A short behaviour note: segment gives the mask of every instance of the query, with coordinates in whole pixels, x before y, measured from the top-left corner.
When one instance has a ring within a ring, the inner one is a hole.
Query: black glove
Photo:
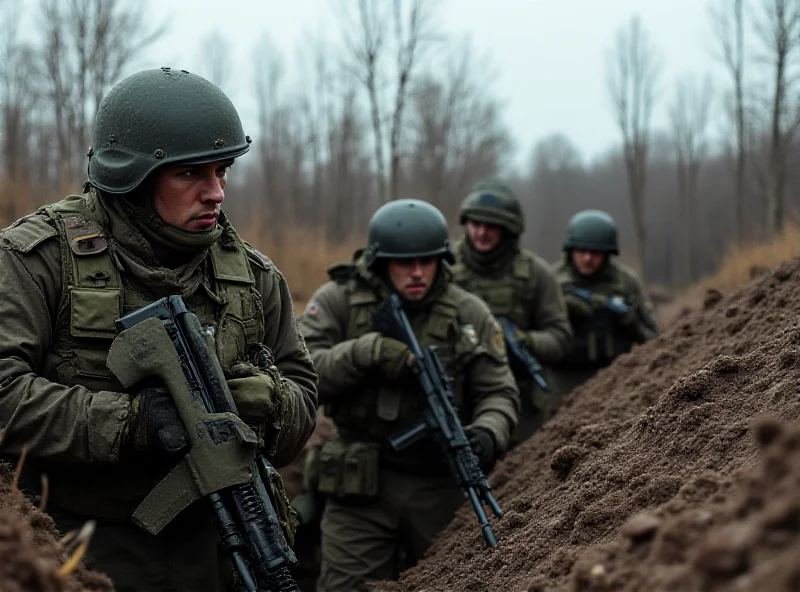
[[[189,436],[182,422],[177,409],[171,396],[162,389],[147,388],[133,398],[133,416],[129,439],[133,450],[140,453],[150,453],[154,452],[168,458],[177,458],[183,455],[190,447]]]
[[[483,472],[487,475],[493,468],[496,461],[495,453],[496,445],[494,437],[489,430],[479,427],[472,427],[467,433],[469,443],[473,451],[478,458],[480,466]]]

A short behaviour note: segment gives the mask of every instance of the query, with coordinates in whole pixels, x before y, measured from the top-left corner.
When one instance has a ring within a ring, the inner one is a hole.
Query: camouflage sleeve
[[[0,427],[6,430],[2,453],[17,455],[26,447],[30,456],[58,463],[110,463],[118,460],[121,444],[126,437],[132,398],[126,394],[104,391],[92,392],[81,386],[66,387],[40,377],[53,333],[52,329],[61,297],[61,255],[57,240],[46,240],[39,245],[42,229],[16,227],[14,232],[3,234],[3,245],[0,249],[0,344]]]
[[[509,367],[502,330],[484,303],[475,297],[467,300],[462,308],[463,322],[471,323],[475,329],[479,343],[478,354],[468,363],[465,395],[471,398],[473,403],[473,426],[486,428],[493,434],[500,454],[507,450],[512,433],[517,424],[521,406],[519,390]]]
[[[561,287],[553,270],[543,261],[536,259],[534,269],[536,279],[535,292],[533,296],[534,308],[532,312],[533,324],[529,333],[531,337],[532,352],[542,363],[551,364],[560,360],[567,352],[571,344],[573,335],[563,294]]]
[[[363,381],[365,376],[365,369],[362,360],[368,359],[378,334],[369,334],[358,339],[345,339],[349,314],[349,305],[345,287],[332,281],[319,288],[309,301],[300,322],[301,330],[308,346],[319,377],[319,390],[320,404],[328,403]]]
[[[264,344],[272,350],[276,366],[288,385],[288,395],[284,403],[283,412],[277,427],[277,437],[268,448],[271,460],[278,468],[287,465],[300,453],[315,427],[317,403],[317,377],[308,351],[299,329],[287,281],[273,265],[266,273],[258,274],[258,287],[263,300],[265,323]]]

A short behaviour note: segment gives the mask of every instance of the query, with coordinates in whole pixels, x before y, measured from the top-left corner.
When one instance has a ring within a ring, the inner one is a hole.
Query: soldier
[[[543,364],[551,364],[557,361],[566,353],[572,338],[564,300],[555,277],[548,263],[533,253],[520,247],[520,236],[524,229],[524,217],[518,200],[510,188],[495,179],[489,179],[476,184],[462,203],[459,222],[465,227],[464,237],[456,246],[457,263],[453,269],[455,283],[482,298],[496,317],[506,316],[515,324],[518,336],[526,348]],[[534,381],[521,365],[512,362],[512,368],[520,391],[522,406],[519,423],[512,438],[512,446],[526,440],[542,425],[548,414],[548,395]]]
[[[386,439],[418,423],[422,412],[406,345],[374,331],[373,317],[379,304],[393,291],[399,295],[421,346],[436,345],[442,362],[452,382],[455,407],[466,426],[469,439],[484,471],[489,471],[507,446],[518,416],[518,392],[509,369],[500,328],[482,301],[452,284],[444,261],[453,261],[445,218],[434,206],[418,200],[396,200],[379,208],[369,223],[367,248],[356,251],[352,263],[338,263],[329,269],[331,280],[317,290],[299,322],[320,378],[320,402],[337,427],[339,438],[322,446],[318,460],[318,492],[328,496],[322,518],[322,567],[317,589],[326,592],[352,590],[367,579],[395,580],[399,572],[398,557],[405,552],[406,567],[415,564],[464,499],[433,442],[428,437],[399,453],[392,450]]]
[[[118,591],[226,590],[231,576],[230,562],[218,556],[218,537],[206,504],[191,504],[155,537],[131,523],[131,515],[141,501],[179,461],[188,446],[187,434],[169,393],[155,385],[137,392],[126,391],[106,366],[106,357],[116,333],[114,320],[167,295],[179,294],[207,329],[226,374],[236,364],[239,373],[227,383],[243,419],[262,437],[263,453],[278,467],[296,457],[314,428],[316,409],[316,375],[296,323],[287,282],[270,260],[241,239],[221,209],[229,168],[251,145],[233,105],[215,85],[186,71],[163,68],[136,73],[113,87],[98,107],[84,193],[45,206],[0,232],[0,426],[7,430],[2,453],[17,456],[27,447],[28,488],[39,483],[40,472],[49,476],[49,511],[63,533],[81,526],[88,518],[97,521],[88,556],[89,567],[109,574]],[[274,365],[263,372],[248,362],[250,349],[266,346],[274,353]],[[277,509],[283,521],[291,520],[287,502]]]
[[[564,293],[575,338],[569,353],[556,365],[554,372],[555,391],[560,399],[591,377],[597,370],[610,364],[620,354],[630,351],[634,343],[643,343],[657,336],[658,330],[653,314],[653,306],[636,273],[627,266],[612,260],[610,256],[619,254],[616,223],[608,213],[597,210],[584,210],[574,215],[569,222],[563,248],[565,257],[553,266]]]

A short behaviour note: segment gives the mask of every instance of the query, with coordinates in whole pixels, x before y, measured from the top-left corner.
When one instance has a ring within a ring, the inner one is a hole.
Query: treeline
[[[619,143],[593,162],[587,162],[567,137],[557,135],[537,141],[523,170],[510,170],[509,164],[523,147],[515,145],[492,79],[497,67],[488,55],[479,55],[468,39],[442,34],[445,15],[436,0],[344,0],[335,5],[335,27],[325,33],[307,34],[297,51],[277,48],[266,33],[255,46],[249,69],[231,58],[231,44],[217,31],[199,42],[187,69],[207,77],[229,93],[238,107],[244,94],[254,99],[256,111],[253,152],[234,168],[226,209],[241,228],[280,253],[311,234],[335,244],[361,238],[373,210],[388,200],[409,196],[426,199],[442,209],[456,228],[458,207],[473,181],[490,174],[502,174],[517,190],[529,218],[524,243],[551,260],[557,257],[567,219],[584,206],[608,209],[620,222],[624,256],[654,282],[681,286],[714,269],[729,244],[770,237],[794,216],[800,180],[791,167],[796,160],[800,105],[796,74],[800,44],[800,0],[713,0],[708,17],[717,54],[708,56],[709,71],[689,72],[678,81],[663,80],[665,57],[650,39],[645,24],[634,16],[608,44],[608,96],[620,133]],[[83,184],[96,104],[112,84],[139,68],[146,49],[170,30],[152,20],[152,7],[113,0],[41,0],[33,4],[7,0],[1,5],[0,80],[2,150],[0,154],[0,214],[6,222]],[[721,115],[727,124],[721,140],[712,141],[711,115]],[[652,129],[652,115],[659,110],[669,114],[670,129]],[[33,38],[20,39],[20,18],[35,24]],[[725,83],[714,88],[709,81],[712,68]]]

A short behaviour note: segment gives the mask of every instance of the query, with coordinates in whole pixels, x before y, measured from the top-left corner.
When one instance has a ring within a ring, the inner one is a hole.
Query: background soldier
[[[105,365],[118,318],[162,297],[178,293],[207,329],[241,416],[263,438],[263,451],[277,467],[288,463],[298,454],[315,426],[316,376],[296,324],[287,281],[268,259],[241,239],[221,210],[228,170],[236,158],[249,150],[250,138],[245,136],[235,107],[215,85],[184,71],[164,68],[136,73],[113,87],[100,105],[95,124],[86,192],[44,207],[2,231],[0,247],[0,426],[7,430],[3,453],[17,455],[28,447],[28,485],[39,484],[39,472],[47,473],[50,482],[49,511],[63,532],[81,526],[89,517],[97,521],[87,562],[91,567],[109,574],[118,591],[190,590],[215,592],[230,575],[230,565],[218,558],[218,536],[206,504],[190,505],[155,537],[131,523],[131,515],[142,500],[176,464],[187,448],[188,438],[169,393],[155,386],[128,393]],[[263,371],[248,362],[251,349],[271,348],[275,365]],[[287,502],[276,509],[287,526],[291,519]],[[276,501],[286,500],[284,492],[277,492]]]
[[[658,331],[653,312],[653,306],[636,273],[628,267],[611,259],[611,255],[619,254],[616,225],[610,214],[597,210],[585,210],[574,215],[569,222],[563,248],[565,253],[562,261],[554,265],[559,282],[563,288],[575,339],[569,353],[555,366],[554,376],[557,388],[553,389],[560,399],[589,378],[600,368],[607,366],[619,355],[629,351],[634,343],[642,343],[657,336]]]
[[[493,178],[475,185],[462,204],[459,221],[465,228],[465,236],[456,246],[457,263],[453,269],[455,283],[482,298],[495,316],[507,316],[516,325],[519,337],[527,349],[543,364],[551,364],[559,360],[567,350],[571,339],[571,332],[563,296],[548,262],[533,253],[520,247],[520,236],[524,229],[524,217],[518,200],[509,187]],[[514,444],[524,441],[538,429],[547,417],[548,394],[540,389],[522,366],[512,362],[512,367],[520,392],[522,403],[520,420],[512,439]]]
[[[318,488],[327,498],[322,520],[322,563],[318,589],[325,592],[351,590],[366,579],[396,579],[399,569],[398,556],[406,554],[406,567],[415,563],[464,500],[433,441],[428,437],[399,453],[388,447],[387,439],[419,422],[422,410],[406,344],[376,333],[373,318],[380,302],[393,291],[399,295],[421,346],[436,345],[444,367],[453,382],[454,405],[468,428],[470,442],[485,472],[493,467],[496,457],[506,449],[519,412],[518,392],[508,366],[501,330],[481,300],[453,285],[442,260],[453,261],[445,218],[436,208],[419,200],[397,200],[382,206],[369,223],[367,248],[355,252],[352,264],[337,264],[328,269],[332,280],[322,286],[311,299],[299,323],[320,376],[320,401],[337,426],[339,438],[322,446],[318,460]]]

